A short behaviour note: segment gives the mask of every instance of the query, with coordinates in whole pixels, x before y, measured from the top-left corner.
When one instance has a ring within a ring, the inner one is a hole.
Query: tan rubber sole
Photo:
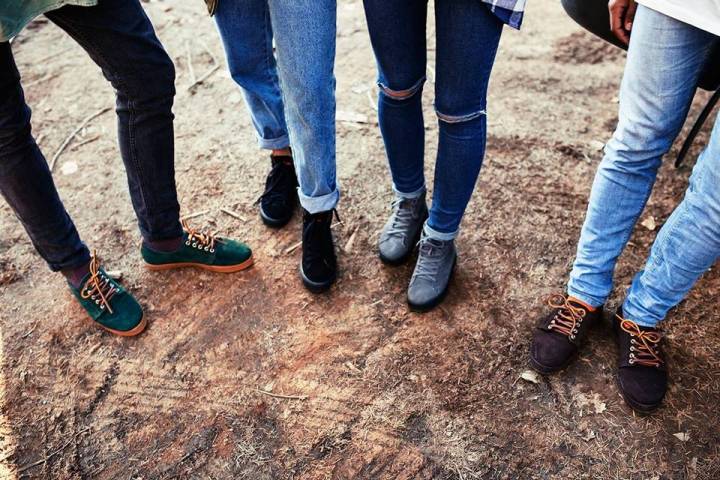
[[[239,264],[226,266],[214,266],[198,263],[186,262],[182,263],[160,264],[150,264],[146,263],[145,265],[148,270],[155,271],[161,271],[187,267],[194,268],[199,268],[208,271],[219,273],[231,273],[244,270],[250,268],[254,263],[253,257],[251,257],[247,260]]]
[[[147,319],[143,316],[140,323],[132,329],[128,331],[122,331],[113,329],[100,325],[103,329],[115,335],[126,337],[130,337],[137,336],[145,330],[147,326]]]

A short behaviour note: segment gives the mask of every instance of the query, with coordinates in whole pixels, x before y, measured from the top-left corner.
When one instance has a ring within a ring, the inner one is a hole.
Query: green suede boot
[[[243,243],[234,240],[217,237],[213,234],[204,233],[192,229],[183,220],[183,242],[178,250],[171,252],[161,252],[150,249],[144,243],[141,248],[141,253],[148,269],[153,270],[164,270],[185,267],[193,267],[215,272],[230,273],[246,269],[253,265],[252,250]]]
[[[142,309],[134,297],[119,284],[107,275],[101,267],[95,252],[93,253],[89,267],[89,272],[80,283],[81,287],[76,288],[68,282],[70,289],[81,305],[95,322],[104,329],[119,336],[134,336],[139,334],[145,329],[147,322],[143,315]]]

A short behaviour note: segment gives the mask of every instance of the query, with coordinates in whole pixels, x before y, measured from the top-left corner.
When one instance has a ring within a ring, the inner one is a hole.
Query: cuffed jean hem
[[[91,256],[88,248],[84,244],[82,249],[71,257],[65,261],[60,263],[55,263],[47,262],[49,269],[54,272],[57,272],[74,269],[90,262]]]
[[[425,236],[431,239],[442,241],[451,241],[455,239],[459,233],[459,229],[454,232],[448,233],[438,231],[429,226],[427,221],[424,226],[424,232]]]
[[[638,306],[627,297],[622,306],[623,317],[636,323],[641,326],[646,327],[655,328],[663,319],[651,314],[648,310]]]
[[[289,138],[290,137],[286,134],[281,137],[270,139],[258,138],[258,144],[261,149],[265,149],[269,150],[278,149],[288,148],[290,145]]]
[[[336,188],[333,192],[325,195],[315,197],[311,197],[304,194],[298,188],[298,194],[301,206],[307,211],[312,214],[333,210],[339,201],[340,194],[339,189]]]
[[[182,237],[183,233],[182,227],[179,221],[174,227],[168,229],[153,233],[147,232],[140,228],[141,233],[142,237],[145,242],[152,242],[173,239],[177,238]]]
[[[402,199],[413,200],[418,198],[423,195],[426,191],[426,186],[424,185],[418,189],[412,192],[408,193],[403,192],[399,191],[393,183],[393,191],[396,197]]]
[[[578,291],[574,289],[568,283],[567,290],[567,295],[573,297],[587,304],[594,308],[597,308],[603,306],[605,302],[595,297],[590,296]]]

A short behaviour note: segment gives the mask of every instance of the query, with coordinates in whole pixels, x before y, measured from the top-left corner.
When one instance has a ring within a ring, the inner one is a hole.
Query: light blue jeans
[[[603,305],[611,292],[614,268],[650,195],[662,157],[670,148],[685,120],[696,89],[698,78],[718,37],[640,5],[635,18],[620,95],[619,123],[605,150],[605,155],[596,174],[568,288],[569,294],[594,306]],[[644,326],[655,326],[683,299],[702,274],[712,266],[720,254],[720,123],[716,122],[710,141],[694,168],[686,195],[659,232],[644,269],[636,275],[623,304],[624,316]]]
[[[335,79],[334,74],[336,19],[336,0],[220,0],[215,15],[216,23],[224,45],[231,76],[242,89],[261,147],[268,149],[284,148],[291,144],[300,187],[299,195],[302,206],[311,213],[333,210],[339,199],[336,176],[335,137]],[[276,56],[273,51],[273,38],[277,47]]]

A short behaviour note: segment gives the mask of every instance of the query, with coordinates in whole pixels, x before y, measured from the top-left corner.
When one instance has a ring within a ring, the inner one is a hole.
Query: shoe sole
[[[196,268],[217,273],[231,273],[241,271],[250,268],[254,263],[253,256],[240,264],[224,266],[215,266],[198,263],[187,262],[164,264],[152,264],[146,263],[145,266],[148,270],[155,271],[162,271],[183,268]]]
[[[531,355],[529,358],[529,364],[532,369],[539,373],[544,375],[548,375],[562,371],[566,369],[569,365],[575,361],[578,355],[579,354],[575,353],[559,367],[548,367],[539,363]]]
[[[130,330],[126,331],[117,330],[98,324],[102,328],[107,331],[115,335],[123,337],[130,337],[137,336],[145,330],[147,326],[147,319],[143,316],[140,322],[137,326]]]
[[[310,292],[315,293],[322,293],[330,289],[330,287],[336,282],[337,275],[333,275],[331,279],[323,282],[316,282],[310,279],[306,276],[304,272],[301,263],[300,268],[300,273],[302,281],[304,285]]]
[[[427,312],[431,310],[441,303],[445,298],[448,292],[450,283],[452,279],[456,265],[457,261],[457,256],[456,254],[453,264],[448,281],[444,289],[440,294],[440,295],[431,301],[424,304],[414,304],[408,298],[408,304],[411,311],[419,313],[423,313]]]
[[[629,407],[634,411],[642,415],[647,415],[652,413],[658,409],[662,404],[662,400],[656,404],[644,404],[636,401],[628,397],[623,390],[618,377],[616,375],[616,384],[621,395],[624,400]]]
[[[261,207],[259,210],[261,218],[264,224],[269,227],[278,229],[284,227],[292,218],[294,211],[294,209],[288,217],[284,219],[277,219],[269,216],[265,213]]]

